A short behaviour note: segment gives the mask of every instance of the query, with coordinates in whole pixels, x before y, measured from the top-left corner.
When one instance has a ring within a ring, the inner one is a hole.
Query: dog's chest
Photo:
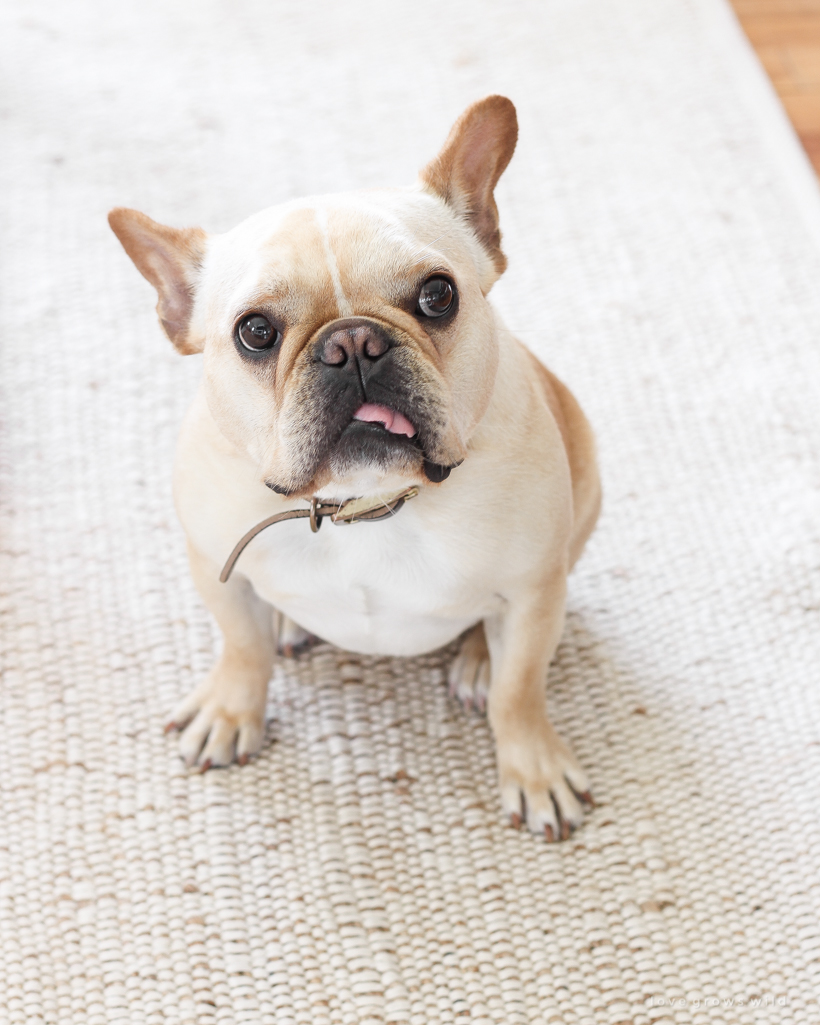
[[[243,557],[242,572],[248,575],[258,593],[305,628],[343,648],[365,652],[400,655],[418,654],[445,644],[482,617],[493,612],[498,604],[486,582],[490,575],[480,563],[464,557],[456,538],[426,531],[409,508],[391,520],[341,526],[325,521],[319,534],[312,534],[303,520],[278,525],[258,537]]]

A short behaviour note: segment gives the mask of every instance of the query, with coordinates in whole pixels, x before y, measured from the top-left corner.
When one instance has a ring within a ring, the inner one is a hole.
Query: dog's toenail
[[[202,764],[199,771],[201,775],[206,772],[210,769],[212,764],[212,760],[208,757]]]
[[[510,821],[512,826],[516,829],[520,829],[522,822],[521,816],[517,813],[512,813],[510,816]]]
[[[249,759],[248,754],[244,753],[238,757],[237,761],[240,766],[244,766],[248,763]]]
[[[546,824],[544,828],[547,841],[551,843],[555,841],[555,834],[553,828],[550,824]]]
[[[164,729],[164,734],[167,734],[178,729],[177,723],[172,721],[167,724]]]

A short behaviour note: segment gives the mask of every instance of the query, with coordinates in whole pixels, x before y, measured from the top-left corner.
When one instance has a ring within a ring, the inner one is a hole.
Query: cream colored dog
[[[204,352],[203,383],[182,428],[175,473],[175,502],[187,536],[193,580],[224,633],[224,652],[208,676],[173,713],[185,759],[204,768],[245,760],[263,744],[266,691],[277,646],[310,632],[352,651],[399,656],[429,652],[465,634],[450,674],[451,688],[465,704],[486,707],[496,743],[502,803],[511,820],[553,840],[569,834],[590,798],[586,776],[547,718],[544,684],[564,623],[566,577],[597,520],[600,492],[592,431],[571,393],[508,332],[486,297],[505,267],[493,191],[515,148],[518,127],[512,102],[492,95],[468,108],[415,186],[309,198],[266,209],[224,235],[164,227],[133,210],[115,209],[109,223],[142,274],[158,289],[160,323],[180,353]],[[394,512],[382,521],[311,531],[304,521],[276,523],[248,543],[226,583],[219,580],[225,560],[246,530],[276,513],[313,506],[315,516],[356,496]]]

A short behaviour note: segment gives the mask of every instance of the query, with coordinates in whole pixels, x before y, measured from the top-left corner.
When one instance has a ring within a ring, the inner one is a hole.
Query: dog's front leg
[[[488,717],[495,737],[500,785],[503,808],[516,826],[525,819],[530,830],[553,840],[566,837],[583,820],[583,803],[591,803],[587,778],[568,746],[556,732],[547,715],[545,695],[547,672],[563,629],[566,586],[566,574],[562,567],[551,575],[544,586],[517,596],[509,602],[503,613],[484,622],[491,660],[491,682],[488,698]]]
[[[212,565],[188,544],[188,551],[192,575],[200,595],[215,618],[224,636],[224,648],[216,664],[201,683],[174,710],[169,728],[181,728],[180,752],[189,765],[198,764],[204,771],[211,766],[227,765],[235,758],[242,764],[261,747],[264,736],[264,715],[268,685],[275,653],[273,608],[257,596],[248,580],[237,573],[224,584],[218,581],[219,568]]]

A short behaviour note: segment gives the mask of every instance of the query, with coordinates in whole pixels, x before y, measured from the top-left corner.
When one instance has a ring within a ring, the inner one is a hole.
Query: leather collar
[[[296,509],[276,514],[260,522],[245,534],[236,545],[225,563],[219,578],[223,583],[228,580],[237,560],[250,541],[263,530],[277,522],[298,518],[309,518],[312,532],[318,531],[324,518],[328,518],[336,525],[380,520],[393,516],[401,509],[405,502],[419,494],[418,486],[412,486],[386,496],[366,498],[352,498],[339,503],[325,502],[315,497],[311,498],[309,509]]]

